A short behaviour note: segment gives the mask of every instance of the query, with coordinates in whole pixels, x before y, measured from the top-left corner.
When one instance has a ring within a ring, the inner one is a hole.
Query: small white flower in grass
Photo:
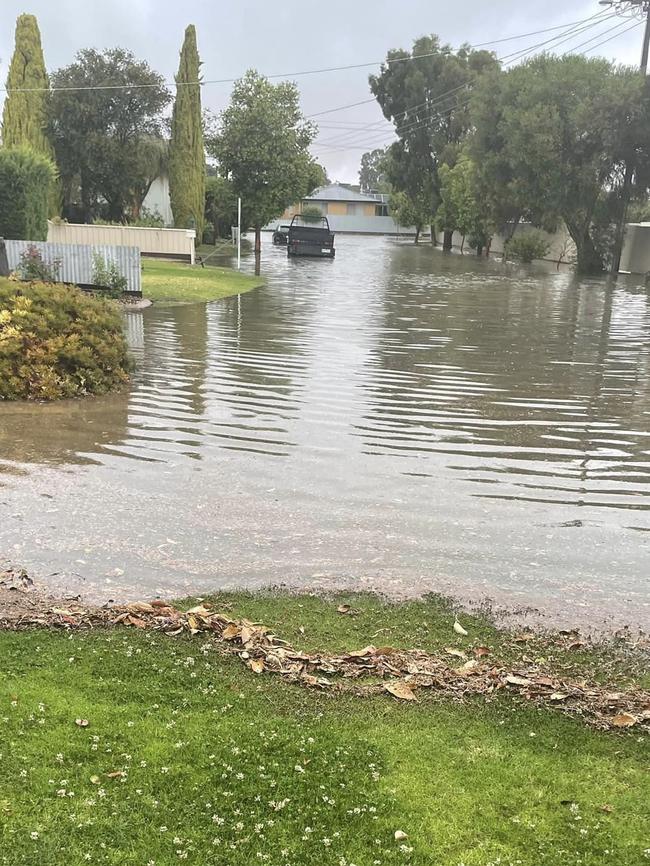
[[[302,765],[297,764],[294,768],[295,771],[300,773],[304,773],[305,771],[304,767],[300,766]]]
[[[30,834],[30,838],[33,840],[37,840],[39,837],[39,833],[35,831],[32,831]]]
[[[163,774],[167,774],[169,771],[169,767],[161,767],[161,773]]]

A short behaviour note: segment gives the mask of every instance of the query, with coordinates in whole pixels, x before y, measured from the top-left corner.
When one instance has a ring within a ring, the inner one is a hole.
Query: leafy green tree
[[[315,161],[311,161],[308,167],[308,176],[307,187],[305,195],[309,195],[318,188],[329,185],[330,181],[325,168]]]
[[[231,180],[236,194],[242,198],[242,220],[245,226],[255,228],[255,252],[261,250],[261,228],[284,211],[288,206],[304,197],[314,179],[313,161],[310,156],[308,149],[316,134],[316,127],[307,121],[300,111],[298,90],[293,83],[285,82],[274,84],[253,70],[249,70],[234,86],[229,107],[221,114],[221,130],[208,144],[208,150],[218,161],[221,172]]]
[[[387,148],[377,148],[362,155],[359,176],[359,182],[362,189],[370,190],[374,190],[385,193],[390,191],[390,184],[387,177]]]
[[[577,270],[584,273],[602,272],[610,256],[616,217],[620,207],[619,193],[627,159],[647,160],[650,137],[650,111],[643,78],[631,70],[614,66],[606,61],[579,56],[555,57],[543,55],[513,69],[485,77],[472,103],[475,132],[471,145],[472,156],[478,166],[486,196],[501,217],[508,215],[512,228],[522,216],[535,225],[552,231],[563,220],[577,248]]]
[[[388,171],[388,178],[395,188],[405,193],[420,213],[425,198],[429,201],[426,210],[433,215],[440,205],[439,167],[444,164],[453,166],[472,126],[469,105],[471,92],[476,83],[487,71],[498,68],[498,62],[491,52],[473,50],[466,45],[454,52],[450,46],[441,44],[436,35],[418,38],[411,51],[391,50],[379,74],[370,76],[370,87],[387,119],[394,124],[399,141],[390,147],[391,165]],[[448,230],[445,234],[444,247],[451,248],[451,234]]]
[[[230,233],[231,227],[237,223],[237,198],[231,182],[227,179],[219,176],[210,176],[206,178],[205,201],[205,221],[213,227],[215,244],[217,239]]]
[[[154,181],[169,172],[169,145],[165,140],[156,136],[143,137],[138,147],[137,152],[138,161],[135,167],[133,186],[133,195],[129,215],[129,222],[131,223],[141,220],[143,203]]]
[[[436,214],[436,221],[439,228],[444,231],[458,231],[462,236],[461,253],[467,237],[471,246],[480,254],[489,241],[493,232],[489,207],[480,195],[478,174],[475,164],[466,155],[462,155],[453,168],[443,164],[439,170],[441,203]]]
[[[397,224],[406,227],[415,227],[415,234],[414,243],[418,244],[420,235],[424,227],[431,221],[432,217],[429,208],[429,200],[426,195],[420,200],[411,198],[407,193],[400,191],[394,191],[390,197],[390,206],[391,212]]]
[[[87,222],[102,214],[112,221],[123,221],[143,181],[144,150],[151,147],[151,139],[161,139],[163,130],[162,111],[171,99],[162,77],[142,61],[138,61],[131,52],[118,48],[100,52],[90,48],[77,53],[75,62],[52,75],[53,91],[49,107],[50,129],[64,190],[65,214],[76,217],[75,204],[82,221]]]
[[[205,160],[201,105],[200,78],[201,63],[198,52],[195,26],[190,24],[186,29],[176,81],[177,91],[173,109],[169,153],[169,176],[171,205],[176,227],[186,227],[193,222],[199,244],[203,232],[205,192]]]

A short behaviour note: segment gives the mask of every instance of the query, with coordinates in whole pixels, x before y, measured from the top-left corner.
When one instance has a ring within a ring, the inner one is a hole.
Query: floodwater
[[[101,599],[205,592],[220,587],[275,585],[374,588],[399,596],[433,590],[514,607],[539,608],[548,623],[650,626],[650,295],[634,281],[576,280],[551,268],[517,268],[388,240],[338,237],[337,260],[288,261],[283,249],[265,248],[263,261],[268,287],[209,305],[161,306],[126,315],[128,333],[138,367],[129,393],[56,405],[0,405],[0,553],[58,589],[86,592]]]

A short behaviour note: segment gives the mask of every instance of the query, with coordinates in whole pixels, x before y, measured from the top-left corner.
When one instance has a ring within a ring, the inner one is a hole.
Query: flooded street
[[[578,280],[549,268],[519,269],[383,239],[337,238],[337,259],[288,261],[284,249],[264,248],[265,288],[208,305],[162,306],[127,315],[129,339],[138,364],[130,392],[111,397],[50,405],[0,404],[0,553],[56,588],[105,598],[175,596],[227,587],[274,585],[376,588],[398,595],[434,590],[507,605],[539,608],[552,624],[650,625],[650,295],[633,280],[609,288],[604,280]]]

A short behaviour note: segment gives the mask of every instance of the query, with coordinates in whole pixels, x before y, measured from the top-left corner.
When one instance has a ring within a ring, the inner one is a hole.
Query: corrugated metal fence
[[[93,285],[93,256],[100,253],[106,264],[114,263],[122,276],[127,278],[127,293],[141,294],[140,248],[136,247],[70,244],[13,240],[6,240],[6,244],[9,266],[13,271],[18,267],[22,253],[30,246],[35,246],[40,253],[44,262],[51,266],[57,262],[61,262],[56,281],[82,285]]]

